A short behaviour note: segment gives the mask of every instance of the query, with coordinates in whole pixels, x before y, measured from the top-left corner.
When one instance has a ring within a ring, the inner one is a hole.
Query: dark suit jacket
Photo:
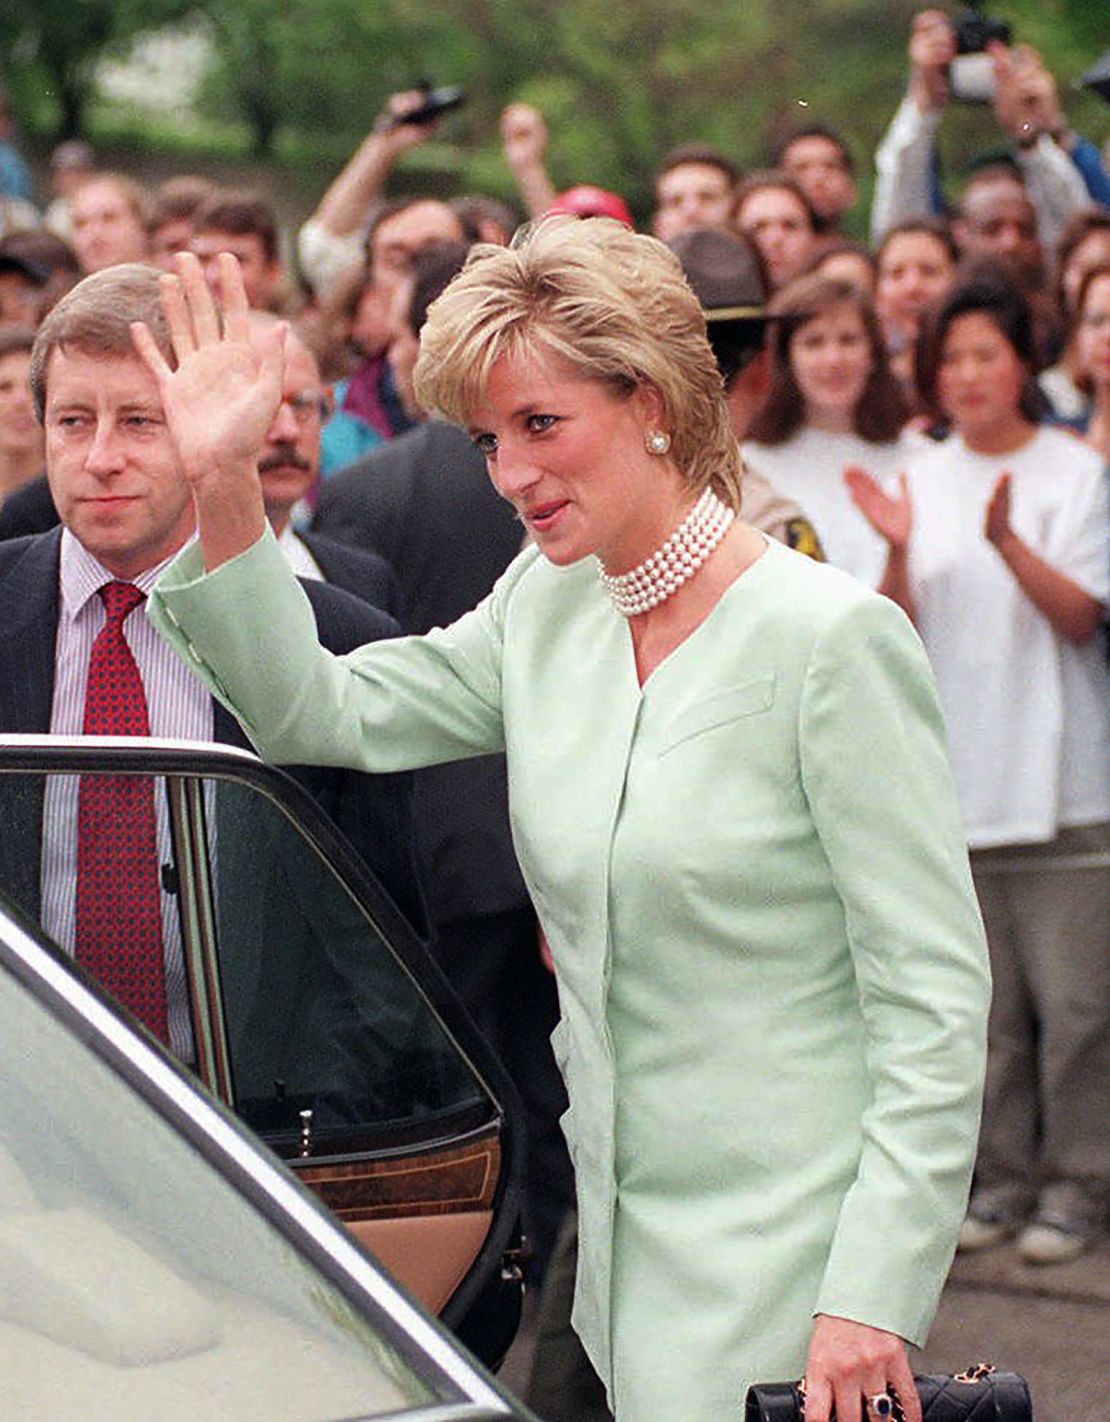
[[[429,421],[379,447],[323,482],[312,529],[383,555],[395,570],[401,590],[401,623],[406,632],[423,633],[432,627],[449,624],[481,600],[521,548],[523,533],[512,509],[493,490],[482,458],[465,432],[442,421]],[[504,758],[497,755],[419,770],[416,780],[417,830],[428,875],[430,911],[436,924],[527,907],[528,900],[509,836]]]
[[[400,620],[400,594],[396,574],[387,560],[378,553],[352,546],[323,535],[309,532],[297,534],[314,558],[328,583],[345,591]]]
[[[11,493],[0,505],[0,540],[6,540],[46,531],[56,526],[59,520],[45,472]]]
[[[55,637],[59,606],[58,565],[61,531],[57,530],[0,544],[0,731],[44,734],[49,731],[54,679]],[[411,776],[370,776],[328,767],[291,767],[292,773],[305,785],[356,848],[421,936],[427,933],[426,912],[418,877],[411,809]],[[307,581],[303,584],[313,606],[322,643],[335,653],[344,653],[363,643],[396,634],[398,625],[388,616],[347,593],[320,582]],[[0,835],[0,882],[19,888],[18,901],[37,916],[39,856],[29,855],[11,823]],[[37,851],[41,833],[41,779],[37,779],[20,799],[24,827]],[[232,715],[214,702],[214,740],[249,749],[249,743]]]

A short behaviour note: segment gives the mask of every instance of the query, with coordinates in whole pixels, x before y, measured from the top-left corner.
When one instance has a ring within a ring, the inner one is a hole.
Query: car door
[[[494,1363],[514,1333],[520,1308],[519,1230],[520,1131],[512,1088],[405,921],[363,863],[297,782],[236,748],[146,740],[8,736],[0,738],[0,891],[36,921],[42,908],[39,875],[44,837],[51,839],[53,777],[135,774],[155,776],[163,891],[172,897],[188,1006],[188,1046],[181,1054],[208,1088],[266,1141],[384,1265],[487,1360]]]
[[[4,1381],[4,1414],[24,1422],[112,1422],[139,1417],[184,1422],[203,1416],[227,1422],[347,1422],[387,1416],[401,1422],[508,1422],[528,1415],[456,1348],[440,1327],[400,1291],[288,1172],[157,1043],[134,1029],[112,1002],[0,899],[0,1368]]]

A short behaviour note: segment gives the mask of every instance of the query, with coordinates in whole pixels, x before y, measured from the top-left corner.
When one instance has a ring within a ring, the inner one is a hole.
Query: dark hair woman
[[[1039,423],[1032,320],[1024,297],[1004,275],[981,272],[956,285],[923,329],[919,360],[921,387],[932,408],[950,422],[950,436],[914,461],[897,496],[861,476],[853,481],[854,495],[890,548],[882,589],[914,616],[937,675],[994,973],[989,1070],[975,1192],[961,1238],[964,1248],[980,1248],[1018,1232],[1018,1250],[1031,1263],[1072,1259],[1096,1237],[1110,1183],[1110,1139],[1104,1125],[1110,1063],[1110,688],[1100,633],[1109,593],[1107,483],[1099,456],[1069,433]]]
[[[743,450],[745,462],[799,503],[816,528],[830,562],[874,587],[881,575],[886,548],[856,508],[842,481],[846,468],[861,468],[883,483],[900,473],[920,441],[919,437],[901,433],[909,412],[906,400],[888,366],[884,345],[872,305],[854,284],[812,274],[785,287],[769,305],[770,384],[764,404],[753,420]]]

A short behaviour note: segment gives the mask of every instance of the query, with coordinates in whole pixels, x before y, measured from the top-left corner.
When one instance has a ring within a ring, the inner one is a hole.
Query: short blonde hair
[[[723,385],[707,336],[703,314],[674,254],[656,239],[634,233],[612,219],[554,216],[520,229],[509,248],[481,244],[472,249],[465,267],[429,309],[415,371],[416,396],[424,408],[464,425],[483,402],[490,373],[497,360],[551,356],[582,378],[597,381],[621,399],[643,385],[653,387],[663,403],[663,428],[671,437],[672,457],[696,494],[709,485],[734,509],[740,503],[740,460],[725,401]]]

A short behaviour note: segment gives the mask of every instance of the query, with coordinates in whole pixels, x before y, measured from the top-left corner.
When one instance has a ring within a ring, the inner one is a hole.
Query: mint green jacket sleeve
[[[815,1310],[887,1327],[921,1344],[936,1307],[965,1205],[975,1151],[986,1053],[985,1031],[989,984],[985,947],[947,761],[943,726],[924,652],[901,616],[884,598],[863,602],[816,644],[802,691],[799,723],[803,788],[841,900],[864,1026],[872,1097],[863,1114],[859,1173],[843,1201]]]
[[[328,764],[375,772],[386,772],[503,750],[501,683],[502,620],[509,589],[531,560],[524,554],[485,602],[450,627],[423,636],[379,641],[338,658],[319,645],[311,606],[268,529],[257,545],[206,575],[198,546],[190,545],[167,569],[156,586],[148,608],[149,620],[239,721],[262,757],[274,763]]]

